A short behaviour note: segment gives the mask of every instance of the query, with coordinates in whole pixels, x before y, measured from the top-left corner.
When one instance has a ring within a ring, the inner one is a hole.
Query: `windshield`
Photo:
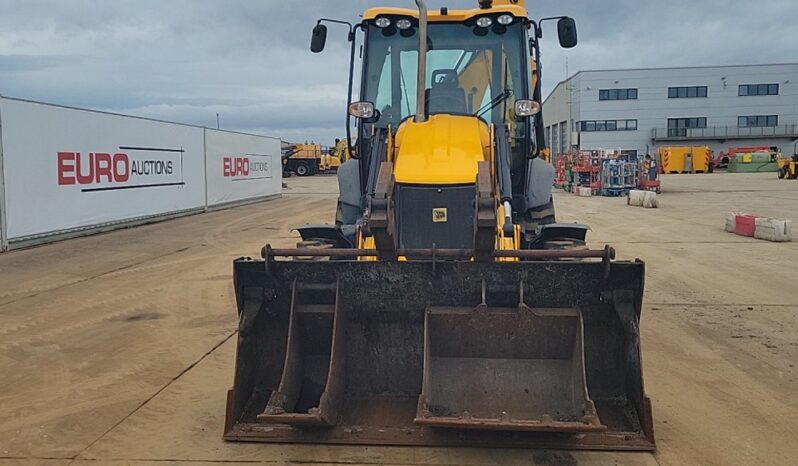
[[[443,113],[480,116],[491,123],[510,122],[515,99],[528,98],[528,86],[523,65],[525,58],[522,24],[518,23],[507,27],[497,25],[489,29],[458,23],[431,23],[429,27],[429,49],[427,57],[426,90],[426,109],[429,114]],[[417,28],[400,31],[393,27],[383,29],[369,25],[362,94],[364,100],[373,102],[382,115],[375,126],[384,127],[391,123],[395,129],[400,121],[416,113],[418,45]]]

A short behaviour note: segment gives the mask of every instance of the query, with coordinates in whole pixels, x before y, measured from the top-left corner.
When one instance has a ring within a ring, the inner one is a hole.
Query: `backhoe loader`
[[[481,446],[610,450],[651,450],[655,448],[651,407],[643,387],[639,326],[644,283],[644,263],[616,260],[611,246],[596,250],[586,247],[587,225],[556,224],[551,192],[555,171],[542,156],[547,153],[542,124],[540,44],[544,22],[556,19],[560,45],[569,48],[578,42],[572,17],[531,19],[522,0],[482,0],[471,10],[428,9],[424,0],[416,0],[416,9],[368,8],[357,25],[322,18],[313,30],[311,51],[324,50],[328,24],[348,26],[351,49],[346,141],[353,157],[338,168],[339,198],[335,225],[312,225],[299,228],[303,243],[316,246],[282,250],[265,245],[261,259],[243,258],[234,261],[234,285],[238,305],[239,329],[233,388],[228,393],[224,438],[233,441],[374,445]],[[355,77],[356,52],[361,46],[360,75]],[[354,80],[359,79],[359,97],[353,96]]]

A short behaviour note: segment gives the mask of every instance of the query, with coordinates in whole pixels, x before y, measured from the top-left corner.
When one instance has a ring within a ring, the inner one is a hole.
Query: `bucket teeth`
[[[260,421],[312,426],[330,426],[336,424],[343,383],[342,361],[344,340],[342,333],[343,323],[338,302],[338,285],[308,284],[295,280],[293,286],[286,353],[283,371],[278,390],[273,391],[263,412],[257,417]]]

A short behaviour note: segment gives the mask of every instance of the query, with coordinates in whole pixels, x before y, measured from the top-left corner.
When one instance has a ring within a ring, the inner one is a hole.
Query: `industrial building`
[[[554,154],[565,153],[575,147],[585,150],[599,149],[616,150],[637,154],[654,153],[658,147],[677,145],[708,145],[717,152],[733,146],[776,146],[786,153],[792,151],[793,141],[798,139],[798,63],[782,64],[580,71],[558,84],[544,101],[544,122],[547,139]]]

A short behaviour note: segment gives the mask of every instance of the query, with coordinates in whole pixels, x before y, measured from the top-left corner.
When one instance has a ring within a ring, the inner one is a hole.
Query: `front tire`
[[[556,213],[553,198],[553,196],[548,203],[540,206],[529,209],[524,217],[524,222],[523,229],[526,242],[528,242],[537,235],[537,231],[538,227],[556,223]]]

